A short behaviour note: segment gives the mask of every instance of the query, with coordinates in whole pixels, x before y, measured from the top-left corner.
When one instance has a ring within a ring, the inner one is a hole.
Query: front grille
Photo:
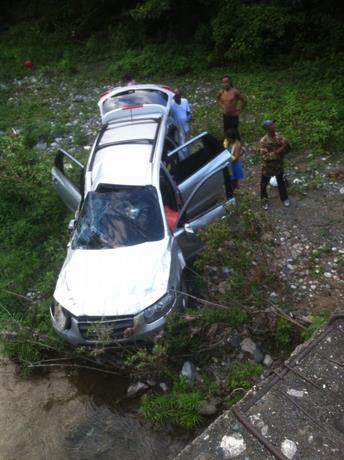
[[[125,315],[127,316],[103,317],[78,317],[77,320],[80,333],[85,340],[93,341],[108,342],[118,340],[124,338],[124,331],[128,328],[132,328],[134,324],[134,315]]]

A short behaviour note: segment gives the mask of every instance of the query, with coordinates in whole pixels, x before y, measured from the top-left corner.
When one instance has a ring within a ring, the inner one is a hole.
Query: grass
[[[201,421],[201,416],[199,413],[199,409],[203,401],[203,397],[200,391],[192,387],[188,381],[181,376],[174,384],[172,389],[169,393],[156,396],[146,396],[143,401],[142,408],[142,412],[147,419],[161,424],[168,422],[180,427],[191,429],[195,428]]]
[[[263,368],[261,364],[258,364],[251,361],[241,363],[237,363],[229,368],[226,380],[226,389],[229,394],[226,400],[228,405],[232,405],[236,402],[241,399],[244,393],[250,389],[255,382],[257,378],[262,372]]]

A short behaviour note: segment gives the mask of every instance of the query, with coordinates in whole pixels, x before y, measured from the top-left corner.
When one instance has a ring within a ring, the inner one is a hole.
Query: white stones
[[[134,397],[139,394],[145,391],[149,388],[145,383],[141,382],[137,382],[137,383],[130,386],[129,387],[127,390],[127,396],[130,397]]]
[[[273,361],[272,357],[268,354],[266,354],[264,358],[263,363],[266,367],[270,367],[272,365]]]
[[[284,456],[285,455],[289,460],[293,459],[297,451],[297,449],[296,445],[292,440],[286,439],[282,442],[281,446],[281,450]]]
[[[288,395],[293,396],[297,398],[302,398],[304,396],[305,392],[302,390],[288,389],[287,392]]]
[[[159,385],[163,392],[167,392],[168,391],[168,387],[166,383],[165,382],[161,382]]]
[[[344,187],[340,188],[339,192],[340,194],[344,194]]]
[[[191,383],[195,381],[197,376],[197,371],[195,366],[192,362],[188,361],[185,361],[182,368],[181,372],[181,376],[186,377]]]
[[[246,444],[243,437],[240,433],[234,433],[233,435],[229,436],[223,436],[222,441],[221,439],[220,447],[222,448],[225,458],[233,458],[238,456],[243,453],[246,449]]]
[[[255,354],[254,353],[256,349],[256,344],[249,338],[245,338],[241,343],[241,348],[242,350],[251,354]]]
[[[261,429],[261,434],[264,436],[266,436],[268,431],[268,425],[264,425]]]

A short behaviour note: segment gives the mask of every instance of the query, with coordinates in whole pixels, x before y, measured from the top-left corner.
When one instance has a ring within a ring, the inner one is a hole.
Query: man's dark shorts
[[[230,128],[235,129],[239,140],[240,140],[240,134],[238,129],[239,125],[239,118],[240,117],[227,114],[223,114],[223,121],[224,133]]]

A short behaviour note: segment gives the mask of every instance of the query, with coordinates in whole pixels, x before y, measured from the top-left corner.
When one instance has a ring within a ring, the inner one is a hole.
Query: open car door
[[[78,209],[82,196],[84,177],[84,166],[70,154],[62,149],[59,149],[55,159],[54,165],[51,171],[53,183],[59,195],[68,208],[69,209],[74,212]],[[67,168],[70,172],[70,177],[66,177],[65,171]]]
[[[193,258],[202,247],[202,243],[196,234],[198,230],[204,227],[216,219],[225,215],[226,211],[226,207],[234,203],[233,198],[228,196],[226,183],[229,179],[228,170],[228,162],[213,171],[199,183],[190,195],[180,212],[174,231],[174,236],[176,237],[186,259]],[[213,198],[212,203],[205,208],[204,196],[211,186],[213,188],[215,183],[215,187],[212,192]]]
[[[220,141],[207,132],[204,132],[168,153],[166,163],[169,171],[177,185],[184,203],[185,203],[195,188],[204,178],[209,176],[211,173],[229,162],[231,158],[231,153],[226,149],[224,149]],[[218,186],[222,182],[221,173],[217,177],[215,174],[203,189],[203,195],[194,203],[195,207],[195,212],[200,212],[209,208],[216,199]],[[225,187],[230,187],[229,180]]]
[[[218,189],[218,185],[223,183],[221,170],[221,166],[229,163],[231,158],[231,154],[228,150],[223,148],[221,142],[207,132],[203,132],[189,141],[169,152],[168,151],[166,165],[168,170],[178,187],[184,203],[186,202],[199,183],[206,177],[212,176],[202,189],[203,193],[193,203],[193,212],[199,214],[211,207],[217,198]],[[230,182],[228,180],[226,185],[228,197],[230,194]],[[215,171],[219,171],[217,175],[211,174]]]

